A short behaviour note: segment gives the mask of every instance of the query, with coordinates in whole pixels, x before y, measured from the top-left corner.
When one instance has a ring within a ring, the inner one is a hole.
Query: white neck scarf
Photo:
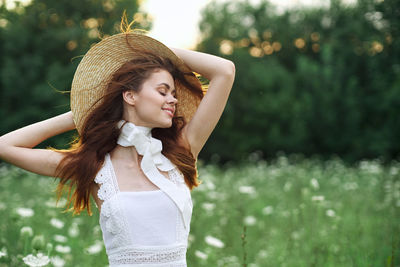
[[[130,122],[126,122],[122,119],[118,124],[119,129],[123,126],[120,135],[117,142],[120,145],[126,147],[133,146],[137,149],[138,154],[143,156],[141,166],[144,171],[150,169],[155,165],[159,170],[165,171],[169,171],[174,169],[174,165],[161,153],[162,149],[162,142],[157,139],[152,137],[151,132],[152,129],[148,127],[138,126]]]
[[[125,147],[134,146],[139,155],[143,156],[141,163],[141,168],[148,179],[157,186],[173,200],[181,212],[185,227],[188,227],[188,220],[190,220],[188,207],[187,190],[178,187],[178,186],[161,174],[159,170],[164,171],[171,171],[176,167],[161,153],[162,149],[162,142],[151,135],[151,128],[147,127],[137,126],[133,123],[122,120],[118,122],[118,126],[121,130],[121,133],[116,143]]]

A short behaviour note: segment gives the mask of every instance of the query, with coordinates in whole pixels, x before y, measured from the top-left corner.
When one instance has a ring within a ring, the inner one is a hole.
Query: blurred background
[[[0,99],[1,134],[69,110],[69,95],[57,91],[69,91],[76,67],[87,50],[103,36],[118,33],[121,14],[125,8],[129,18],[137,20],[136,27],[150,30],[150,34],[169,45],[195,49],[227,58],[236,63],[237,75],[231,96],[221,120],[199,157],[205,161],[221,162],[238,161],[249,157],[274,158],[279,151],[326,158],[338,156],[348,162],[376,158],[387,160],[398,158],[400,150],[400,118],[398,114],[400,103],[400,57],[399,26],[400,6],[398,1],[391,0],[327,1],[196,1],[81,1],[76,0],[62,1],[36,0],[23,2],[2,0],[0,24]],[[45,145],[64,147],[70,138],[70,134],[49,140]]]
[[[199,178],[204,183],[192,192],[194,207],[187,258],[190,267],[226,266],[231,267],[300,266],[400,266],[400,116],[400,0],[210,0],[204,1],[162,0],[40,0],[22,1],[0,0],[0,135],[69,110],[69,92],[74,73],[83,55],[101,38],[118,33],[122,13],[126,9],[128,18],[136,21],[135,27],[148,30],[150,35],[170,46],[193,49],[221,56],[233,61],[236,66],[236,79],[228,103],[219,123],[199,157]],[[23,171],[7,164],[0,163],[0,267],[30,265],[39,266],[107,266],[107,259],[98,222],[98,210],[93,206],[93,216],[73,216],[60,210],[67,201],[63,196],[57,208],[53,191],[58,181]],[[75,133],[69,132],[42,143],[40,147],[66,148]],[[28,254],[37,261],[30,264]]]

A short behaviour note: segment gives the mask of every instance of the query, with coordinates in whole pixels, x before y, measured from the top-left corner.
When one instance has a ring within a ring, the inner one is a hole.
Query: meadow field
[[[199,164],[199,176],[202,184],[192,192],[194,206],[187,258],[189,267],[216,266],[246,266],[250,267],[279,266],[285,267],[318,266],[400,266],[400,162],[394,162],[384,165],[377,161],[362,161],[351,166],[346,165],[339,159],[324,161],[293,156],[289,157],[282,156],[270,162],[254,160],[239,166],[229,164],[223,167]],[[83,213],[77,217],[63,212],[64,198],[56,207],[54,190],[57,182],[54,178],[42,177],[2,163],[0,170],[0,266],[42,266],[107,266],[107,259],[98,222],[98,212],[93,205],[93,217]]]

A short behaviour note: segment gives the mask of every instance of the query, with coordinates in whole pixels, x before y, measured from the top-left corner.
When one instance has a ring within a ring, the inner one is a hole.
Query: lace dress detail
[[[111,244],[108,249],[112,249],[121,246],[130,244],[129,235],[127,224],[123,214],[119,200],[117,196],[118,190],[118,186],[114,174],[110,168],[102,168],[99,172],[95,179],[96,183],[100,184],[98,195],[99,199],[103,200],[103,203],[101,207],[100,220],[100,224],[105,226],[105,230],[110,234]],[[109,158],[105,158],[105,167],[109,166]]]
[[[162,266],[178,266],[176,265],[172,265],[175,261],[175,264],[184,264],[178,262],[186,256],[186,246],[178,246],[169,248],[168,247],[162,248],[133,248],[128,247],[120,250],[109,257],[110,265],[113,264],[168,264]],[[185,264],[180,266],[187,266]]]
[[[169,179],[175,184],[177,185],[180,184],[185,184],[183,175],[181,174],[177,168],[174,169],[168,172]]]
[[[182,174],[177,168],[174,169],[168,172],[169,179],[175,184],[179,187],[182,187],[186,188],[190,195],[190,191],[188,187],[187,187]],[[180,218],[176,221],[178,222],[176,226],[177,240],[181,240],[183,242],[187,242],[190,229],[190,220],[189,223],[189,230],[185,231],[183,222]],[[191,198],[189,200],[189,204],[191,211],[193,208],[193,204]],[[179,213],[178,216],[182,216]]]
[[[137,243],[132,237],[131,231],[135,230],[135,223],[128,222],[126,209],[131,206],[121,204],[122,199],[115,174],[109,154],[106,154],[103,166],[95,177],[95,182],[99,184],[98,196],[102,201],[100,216],[99,220],[109,261],[110,267],[125,266],[144,266],[149,267],[153,266],[166,267],[186,267],[186,257],[187,243],[190,227],[185,227],[182,213],[178,210],[174,229],[176,229],[175,241],[168,245],[160,245],[150,246]],[[167,173],[171,182],[188,193],[187,205],[190,209],[190,217],[193,206],[190,196],[190,189],[186,186],[183,175],[176,167]]]

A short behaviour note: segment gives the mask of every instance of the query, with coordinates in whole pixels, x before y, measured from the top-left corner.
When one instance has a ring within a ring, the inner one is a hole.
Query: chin
[[[156,128],[168,128],[172,127],[172,120],[169,120],[171,121],[159,123],[158,127]]]
[[[168,128],[172,127],[172,121],[168,123],[164,128]]]

